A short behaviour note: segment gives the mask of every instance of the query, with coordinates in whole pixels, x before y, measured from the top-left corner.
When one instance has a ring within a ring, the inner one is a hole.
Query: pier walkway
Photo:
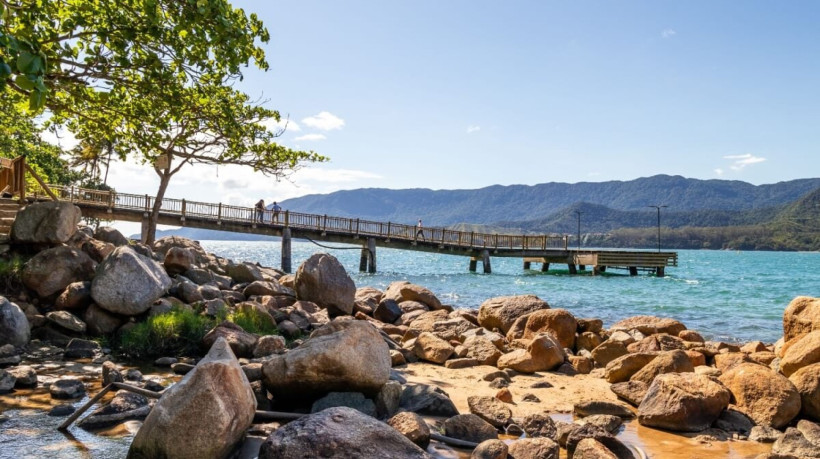
[[[276,215],[267,209],[260,220],[254,208],[211,203],[164,198],[158,220],[159,224],[282,237],[282,271],[291,272],[291,239],[296,238],[361,245],[360,271],[376,272],[376,247],[450,254],[470,257],[469,270],[474,272],[481,261],[483,273],[491,273],[491,257],[515,257],[523,259],[524,269],[530,269],[532,263],[541,263],[541,271],[547,271],[552,263],[567,266],[571,275],[590,267],[594,275],[610,269],[626,269],[632,276],[643,270],[663,277],[666,267],[677,266],[677,253],[636,250],[575,249],[568,247],[569,236],[492,234],[458,231],[437,227],[425,227],[420,234],[414,225],[284,211]],[[144,241],[149,217],[154,201],[153,196],[131,194],[61,186],[49,185],[48,189],[60,200],[72,202],[80,208],[85,217],[119,221],[142,222]],[[35,196],[35,199],[54,199],[46,196]]]

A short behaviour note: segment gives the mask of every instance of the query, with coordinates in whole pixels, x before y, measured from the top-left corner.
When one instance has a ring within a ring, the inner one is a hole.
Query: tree
[[[255,41],[268,42],[269,34],[255,14],[247,16],[243,10],[234,8],[225,0],[18,0],[0,0],[5,9],[0,34],[0,88],[29,98],[29,110],[36,111],[45,106],[53,115],[52,123],[65,125],[82,141],[92,146],[104,140],[116,144],[120,160],[131,154],[144,163],[151,164],[161,180],[150,219],[148,239],[153,242],[161,202],[171,178],[183,165],[196,163],[245,165],[269,175],[284,176],[305,162],[326,160],[316,153],[298,151],[276,144],[273,139],[282,133],[268,131],[263,122],[269,119],[279,120],[279,113],[251,102],[248,96],[230,86],[242,76],[240,69],[252,61],[259,69],[268,70],[264,52]]]

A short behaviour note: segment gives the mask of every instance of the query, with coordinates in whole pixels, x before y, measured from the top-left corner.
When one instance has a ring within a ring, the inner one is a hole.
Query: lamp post
[[[669,206],[665,205],[650,205],[647,207],[654,208],[657,210],[657,242],[658,252],[660,252],[660,247],[661,242],[660,237],[660,209],[662,208],[666,208]]]
[[[581,245],[581,231],[580,233],[581,217],[582,211],[576,210],[577,211],[573,211],[577,214],[577,231],[578,237],[577,246],[579,251],[580,251]]]

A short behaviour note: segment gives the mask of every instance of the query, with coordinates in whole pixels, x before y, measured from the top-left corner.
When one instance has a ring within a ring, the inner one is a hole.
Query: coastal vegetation
[[[269,67],[259,43],[268,42],[270,35],[259,18],[223,0],[193,1],[153,0],[100,0],[91,2],[0,2],[4,8],[0,45],[0,92],[16,99],[9,113],[16,123],[30,122],[35,116],[47,116],[49,124],[63,126],[88,145],[116,145],[115,153],[120,160],[131,157],[154,170],[160,181],[150,218],[148,240],[153,243],[160,206],[171,178],[186,164],[236,164],[276,177],[284,176],[306,163],[327,159],[317,153],[291,149],[276,143],[282,118],[278,112],[233,87],[232,82],[242,78],[241,67],[251,64],[264,71]],[[10,152],[21,155],[19,148]]]

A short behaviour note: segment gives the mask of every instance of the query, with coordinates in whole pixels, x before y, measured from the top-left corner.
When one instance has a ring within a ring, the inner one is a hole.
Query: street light
[[[658,252],[660,252],[660,247],[661,242],[660,237],[660,209],[662,208],[666,208],[669,206],[665,205],[649,205],[648,207],[657,209],[657,242]]]
[[[573,211],[577,214],[578,229],[578,240],[577,244],[578,248],[578,251],[580,251],[581,243],[581,231],[580,233],[581,217],[582,211],[576,210],[577,211]]]

